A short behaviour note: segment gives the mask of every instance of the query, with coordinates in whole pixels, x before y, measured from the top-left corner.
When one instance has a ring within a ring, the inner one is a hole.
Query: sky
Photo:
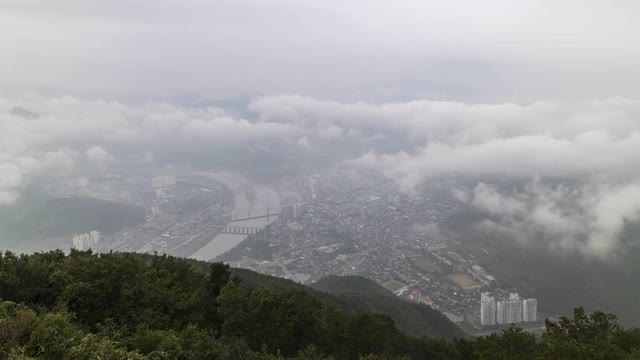
[[[86,170],[103,172],[128,166],[166,166],[161,153],[174,150],[187,154],[212,154],[231,149],[235,154],[275,153],[280,148],[301,155],[328,154],[337,167],[378,172],[393,181],[400,191],[411,193],[442,175],[477,178],[508,177],[527,184],[514,190],[479,181],[471,187],[452,189],[452,193],[462,204],[494,216],[482,226],[509,234],[524,244],[544,233],[543,244],[553,251],[575,252],[611,262],[629,246],[622,237],[625,223],[640,220],[640,79],[639,2],[635,1],[334,1],[269,0],[265,1],[144,0],[80,1],[0,0],[0,141],[0,205],[12,206],[28,185],[40,177]],[[190,159],[174,159],[184,164]]]
[[[526,1],[491,0],[481,1],[411,1],[343,0],[311,1],[289,0],[248,1],[244,0],[119,0],[86,2],[81,0],[1,0],[0,5],[0,42],[7,51],[0,52],[0,83],[5,93],[21,95],[29,91],[118,100],[170,98],[177,95],[192,94],[215,99],[231,98],[245,94],[299,94],[334,100],[393,101],[423,98],[499,102],[505,101],[528,102],[543,99],[587,99],[612,96],[639,96],[640,48],[636,36],[640,30],[636,20],[640,7],[637,1]]]

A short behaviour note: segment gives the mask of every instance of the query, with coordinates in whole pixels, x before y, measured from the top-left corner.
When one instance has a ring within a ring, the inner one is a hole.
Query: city
[[[82,250],[163,253],[205,260],[222,260],[236,267],[242,267],[308,284],[328,275],[359,275],[372,279],[406,300],[422,303],[437,309],[469,332],[494,331],[504,324],[519,323],[522,316],[492,319],[486,318],[485,290],[502,297],[518,289],[503,289],[496,286],[496,274],[489,274],[468,247],[448,237],[441,227],[449,217],[460,212],[463,206],[451,196],[449,190],[458,185],[455,179],[441,178],[419,194],[399,193],[394,184],[379,176],[358,177],[348,173],[334,171],[321,174],[313,173],[282,179],[276,185],[262,186],[236,175],[215,176],[189,173],[148,176],[110,176],[83,181],[82,187],[66,185],[55,189],[55,196],[88,196],[143,207],[147,215],[143,223],[112,234],[89,233],[76,235],[66,246]],[[534,312],[526,322],[540,326],[538,315]],[[501,301],[493,305],[494,312],[506,305]]]

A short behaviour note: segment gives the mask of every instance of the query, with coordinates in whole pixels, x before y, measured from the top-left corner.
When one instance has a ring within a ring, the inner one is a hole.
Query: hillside
[[[395,295],[387,289],[374,281],[358,276],[327,276],[314,283],[312,287],[317,290],[334,294],[349,293],[368,295],[378,295],[395,297]]]
[[[348,311],[381,313],[390,316],[401,330],[409,334],[416,336],[445,337],[443,338],[465,337],[464,332],[441,313],[425,305],[406,301],[399,298],[385,288],[371,280],[356,276],[342,277],[332,276],[319,280],[312,288],[334,295],[336,305]]]
[[[380,294],[366,295],[367,289],[376,288],[361,278],[331,279],[323,283],[342,288],[353,282],[360,293],[329,294],[290,282],[238,269],[232,271],[222,263],[210,264],[167,256],[119,253],[99,254],[75,251],[67,255],[59,251],[17,256],[10,252],[0,253],[0,359],[107,359],[111,360],[152,359],[234,359],[271,360],[298,359],[302,360],[403,359],[631,359],[640,354],[640,329],[623,330],[615,323],[615,316],[598,312],[588,315],[581,309],[575,310],[574,319],[563,318],[557,323],[547,323],[548,332],[539,340],[516,327],[484,338],[447,340],[406,335],[396,327],[392,319],[386,315],[356,311],[363,308],[388,309],[402,305],[388,301],[398,299]]]
[[[296,289],[305,289],[325,303],[334,305],[348,312],[367,312],[383,314],[389,316],[400,330],[414,336],[426,336],[440,338],[466,337],[465,333],[438,311],[424,305],[412,303],[398,298],[386,289],[373,281],[357,276],[350,276],[344,277],[332,276],[324,278],[312,285],[311,289],[292,281],[260,274],[244,269],[234,269],[233,274],[240,278],[244,285],[252,288],[278,291]]]

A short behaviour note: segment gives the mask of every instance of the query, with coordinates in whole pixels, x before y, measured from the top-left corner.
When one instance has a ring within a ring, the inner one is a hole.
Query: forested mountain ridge
[[[396,297],[393,293],[376,282],[366,278],[358,276],[327,276],[312,284],[312,287],[320,291],[331,293],[351,293],[367,295],[378,295]]]
[[[539,341],[515,327],[500,334],[474,340],[460,339],[446,340],[406,335],[396,327],[392,319],[386,315],[342,309],[317,295],[335,296],[262,275],[242,276],[251,273],[244,270],[231,271],[226,265],[219,263],[207,264],[166,256],[117,253],[101,254],[73,251],[68,255],[58,251],[17,256],[10,252],[0,254],[0,359],[289,359],[356,359],[364,357],[371,359],[411,358],[422,359],[631,359],[640,356],[640,329],[623,330],[616,325],[614,316],[597,312],[589,316],[578,308],[573,320],[564,318],[557,324],[547,323],[548,331]],[[260,279],[267,279],[273,283],[259,288]]]
[[[384,314],[391,317],[397,327],[402,331],[410,335],[452,339],[456,337],[460,338],[468,336],[459,328],[438,311],[427,306],[402,300],[386,289],[373,281],[359,276],[330,276],[322,279],[308,287],[296,283],[292,281],[260,274],[249,270],[241,269],[232,269],[232,273],[242,280],[242,284],[251,288],[273,290],[305,289],[326,304],[333,305],[348,312],[368,312]]]

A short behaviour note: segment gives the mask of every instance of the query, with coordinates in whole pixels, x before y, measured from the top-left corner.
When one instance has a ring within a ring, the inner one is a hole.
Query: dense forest
[[[208,264],[167,256],[113,253],[107,254],[73,251],[68,255],[58,251],[17,256],[9,251],[0,255],[0,359],[310,359],[412,359],[640,359],[640,329],[620,329],[613,315],[597,312],[590,314],[579,308],[575,310],[573,318],[563,318],[557,323],[547,323],[547,332],[538,339],[516,327],[491,336],[472,339],[462,336],[449,339],[409,335],[398,328],[391,317],[370,306],[358,305],[370,296],[377,295],[375,302],[399,300],[380,292],[374,285],[363,280],[331,278],[318,285],[318,289],[343,289],[332,294],[243,270],[233,270],[221,263]],[[351,292],[345,282],[358,281]]]
[[[246,269],[232,269],[232,273],[242,280],[244,286],[255,289],[280,290],[288,290],[297,289],[306,291],[328,305],[334,305],[343,310],[350,312],[369,312],[385,314],[391,318],[400,330],[410,335],[452,339],[458,337],[465,337],[464,332],[441,313],[425,305],[402,300],[385,288],[373,281],[359,276],[348,276],[344,277],[330,276],[322,279],[313,284],[311,288],[302,285],[289,280],[263,275]]]

